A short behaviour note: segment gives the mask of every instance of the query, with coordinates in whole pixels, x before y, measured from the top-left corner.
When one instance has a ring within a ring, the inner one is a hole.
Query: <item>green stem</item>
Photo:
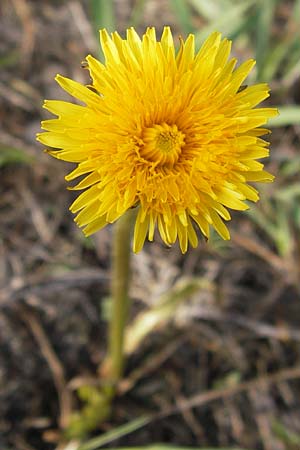
[[[123,374],[124,366],[124,333],[128,315],[129,305],[129,292],[130,266],[130,238],[133,212],[130,210],[120,218],[114,226],[114,231],[112,251],[112,280],[111,284],[112,302],[112,309],[109,327],[109,377],[113,384],[117,383]]]

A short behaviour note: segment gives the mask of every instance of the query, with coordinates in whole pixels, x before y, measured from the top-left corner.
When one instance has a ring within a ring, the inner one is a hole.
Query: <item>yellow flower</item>
[[[236,59],[229,59],[231,43],[216,31],[205,42],[199,52],[195,53],[193,34],[184,41],[180,39],[180,49],[176,55],[170,27],[165,27],[160,41],[156,40],[155,28],[148,28],[141,40],[132,27],[127,32],[127,39],[123,40],[116,32],[109,36],[106,30],[100,30],[101,45],[105,56],[105,65],[89,55],[86,59],[92,82],[91,86],[84,86],[70,79],[57,75],[56,80],[62,88],[82,102],[84,106],[61,101],[46,100],[44,107],[59,118],[42,121],[42,128],[48,132],[37,135],[40,142],[57,150],[49,152],[53,157],[79,164],[66,178],[67,182],[81,176],[81,182],[71,189],[84,190],[69,208],[76,216],[75,221],[89,235],[115,221],[130,208],[137,207],[133,249],[137,252],[142,249],[146,236],[152,242],[156,226],[165,244],[170,245],[178,239],[182,252],[186,252],[189,242],[194,248],[198,242],[195,225],[208,237],[210,224],[225,239],[229,239],[229,233],[222,219],[230,220],[228,209],[247,210],[244,200],[258,201],[258,192],[248,182],[270,182],[274,177],[263,170],[263,164],[255,160],[268,156],[267,142],[260,138],[269,131],[260,127],[278,112],[272,108],[252,109],[269,95],[268,84],[260,84],[239,88],[256,62],[248,60],[235,69]]]

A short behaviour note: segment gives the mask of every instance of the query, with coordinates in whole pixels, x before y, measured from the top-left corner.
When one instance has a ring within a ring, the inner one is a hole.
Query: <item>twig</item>
[[[160,351],[150,355],[146,360],[143,365],[132,371],[127,378],[121,380],[118,386],[118,393],[123,395],[127,392],[133,388],[137,381],[144,377],[151,372],[152,372],[160,366],[173,354],[184,341],[186,338],[185,336],[181,336],[168,344]]]
[[[45,245],[49,244],[53,237],[53,233],[48,224],[48,221],[45,214],[40,205],[37,201],[35,197],[26,184],[27,183],[22,183],[21,194],[32,218],[32,222],[41,241]]]
[[[282,341],[294,340],[298,342],[300,341],[300,331],[297,329],[284,326],[277,327],[266,323],[249,319],[242,315],[235,313],[225,313],[216,309],[202,307],[197,304],[194,308],[191,304],[185,314],[185,318],[196,318],[202,320],[210,320],[220,322],[229,322],[252,331],[256,334],[260,336],[276,339]]]
[[[23,37],[21,41],[22,64],[25,69],[31,66],[31,61],[34,48],[35,40],[35,22],[33,19],[30,3],[26,0],[13,0],[12,2],[16,12],[20,19],[22,24],[23,30]]]
[[[32,145],[27,143],[23,140],[11,135],[2,129],[0,129],[0,139],[1,145],[15,148],[20,149],[22,149],[28,156],[34,160],[40,160],[46,156],[43,152],[39,151],[38,146]],[[2,86],[0,82],[0,94],[2,94],[1,89]]]
[[[15,107],[22,109],[28,112],[32,112],[33,108],[34,108],[34,104],[30,101],[23,95],[19,93],[13,89],[9,86],[4,84],[5,83],[0,82],[0,95],[11,104]]]
[[[259,393],[255,390],[250,390],[249,396],[254,408],[254,419],[257,425],[258,429],[263,445],[264,450],[274,450],[279,447],[276,444],[276,439],[272,432],[271,428],[271,424],[268,415],[264,413],[269,410],[274,410],[274,405],[270,405],[270,401],[267,395],[262,392]]]
[[[47,362],[52,374],[54,383],[57,391],[59,402],[60,412],[59,421],[60,428],[64,429],[68,425],[70,416],[72,409],[72,399],[70,391],[68,390],[63,367],[60,361],[54,351],[43,328],[33,312],[28,307],[23,305],[21,312],[22,321],[27,325],[39,346],[42,354]]]
[[[198,422],[192,410],[188,409],[189,410],[183,410],[182,414],[183,418],[195,436],[199,441],[203,439],[204,435],[204,431],[202,427]],[[181,402],[186,400],[186,398],[181,391],[181,382],[178,376],[173,372],[169,372],[167,377],[172,387],[172,390],[175,394],[175,403],[180,405]]]
[[[267,248],[260,243],[257,243],[256,241],[245,236],[242,236],[236,233],[232,233],[231,237],[233,242],[241,247],[245,248],[248,251],[258,256],[269,264],[275,269],[280,271],[283,273],[288,273],[291,268],[287,266],[286,262],[277,255]]]
[[[246,392],[250,390],[265,388],[268,385],[294,379],[300,378],[300,365],[295,367],[281,370],[273,374],[262,376],[256,379],[240,383],[234,386],[226,388],[214,390],[210,390],[199,394],[197,394],[186,400],[182,401],[174,407],[171,407],[153,416],[151,421],[177,414],[189,409],[206,405],[213,401],[229,398],[240,393]]]
[[[173,415],[181,413],[186,410],[196,407],[200,407],[216,400],[222,400],[233,397],[234,395],[254,389],[266,388],[266,385],[277,383],[284,381],[300,378],[300,366],[293,367],[295,368],[284,369],[273,374],[260,377],[250,381],[241,383],[233,387],[216,390],[207,391],[194,396],[187,400],[182,401],[174,407],[167,408],[158,413],[141,417],[133,422],[132,421],[130,430],[127,424],[122,427],[122,432],[126,427],[126,433],[122,433],[122,436],[128,434],[156,421]],[[95,443],[99,446],[108,443],[110,443],[121,435],[114,432],[113,438],[110,433],[103,438],[95,438],[80,446],[80,450],[95,448]]]
[[[98,49],[97,44],[90,21],[88,20],[84,11],[83,7],[79,1],[72,1],[67,4],[71,13],[73,22],[76,24],[86,48],[91,52],[96,53]]]
[[[102,283],[107,284],[109,278],[105,272],[99,269],[88,269],[86,270],[73,270],[63,275],[50,278],[43,279],[36,281],[37,280],[22,283],[15,286],[14,279],[11,280],[10,284],[1,289],[0,290],[0,303],[8,303],[9,305],[14,301],[20,300],[29,295],[34,295],[38,296],[43,295],[48,292],[52,294],[70,288],[88,286],[95,283]]]

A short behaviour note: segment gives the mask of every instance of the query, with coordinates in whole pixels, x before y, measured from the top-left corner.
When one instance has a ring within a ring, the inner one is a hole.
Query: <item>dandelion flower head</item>
[[[181,39],[176,53],[170,28],[166,26],[159,41],[154,28],[148,28],[141,40],[133,28],[128,29],[126,39],[122,39],[118,33],[108,34],[106,30],[99,31],[105,60],[105,64],[88,55],[86,63],[91,79],[91,85],[86,86],[57,74],[56,80],[63,89],[83,103],[82,105],[62,101],[46,100],[43,106],[58,118],[42,121],[42,128],[48,132],[38,134],[38,140],[45,145],[56,149],[49,152],[53,157],[78,164],[66,178],[67,182],[80,177],[80,182],[71,189],[83,190],[69,209],[78,216],[74,219],[88,236],[109,223],[113,223],[130,208],[137,207],[133,245],[135,253],[142,248],[147,237],[152,242],[156,227],[163,241],[170,246],[178,239],[182,252],[186,252],[189,242],[194,248],[198,242],[196,227],[208,238],[211,225],[223,239],[229,239],[229,233],[224,221],[231,220],[228,209],[245,210],[249,207],[244,200],[258,201],[258,191],[248,182],[271,182],[274,176],[263,170],[263,164],[257,160],[268,156],[267,142],[260,138],[269,131],[261,127],[278,112],[272,108],[254,108],[269,95],[268,85],[263,83],[240,88],[254,65],[254,60],[247,60],[236,69],[236,58],[230,58],[231,43],[217,32],[210,35],[198,52],[194,50],[194,35],[190,34],[185,41]]]

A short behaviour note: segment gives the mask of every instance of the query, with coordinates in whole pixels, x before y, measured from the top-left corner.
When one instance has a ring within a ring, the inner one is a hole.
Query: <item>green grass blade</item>
[[[281,186],[280,190],[277,191],[273,194],[275,198],[279,199],[283,202],[293,204],[297,201],[296,197],[300,197],[300,185],[297,181],[297,183],[293,183],[288,185],[285,187]]]
[[[300,0],[296,0],[294,4],[293,13],[293,17],[296,23],[299,22],[300,18]]]
[[[233,7],[233,2],[230,0],[219,0],[218,2],[214,1],[192,0],[188,0],[198,14],[210,22],[215,20],[224,14],[224,11],[226,11]]]
[[[300,106],[280,106],[282,107],[278,107],[279,111],[279,115],[269,120],[268,125],[270,127],[279,127],[291,125],[299,125],[300,123]]]
[[[236,3],[233,7],[226,11],[219,17],[208,25],[202,28],[202,30],[197,33],[195,37],[197,47],[199,47],[207,36],[214,31],[219,31],[223,33],[225,37],[230,37],[239,29],[243,30],[242,23],[247,22],[247,15],[251,7],[255,4],[255,0],[248,0],[241,3]]]
[[[297,174],[300,173],[300,155],[296,156],[295,158],[295,156],[291,159],[286,160],[280,169],[280,175],[284,177],[292,177]]]
[[[271,222],[270,221],[268,215],[263,212],[258,208],[257,207],[255,208],[251,208],[253,209],[247,211],[247,216],[251,218],[251,220],[263,230],[271,239],[275,240],[277,235],[277,227],[275,223]]]
[[[288,57],[285,64],[281,68],[283,69],[283,73],[282,80],[286,86],[292,82],[299,77],[300,65],[300,30],[299,26],[300,22],[300,0],[295,0],[291,13],[291,17],[289,23],[289,28],[286,33],[289,39],[290,43],[290,47],[286,49],[286,53]]]
[[[96,37],[99,40],[99,29],[106,28],[110,32],[115,31],[115,16],[114,9],[112,1],[104,0],[90,0],[90,11],[91,19]],[[103,52],[99,45],[99,51],[98,56],[100,61],[103,62],[105,60]]]
[[[182,447],[165,444],[156,444],[149,446],[133,447],[129,447],[115,448],[110,450],[242,450],[244,449],[234,448],[221,448],[223,447],[217,448],[202,448],[196,447],[198,448],[192,447]]]
[[[300,206],[296,205],[294,213],[294,221],[297,228],[300,229]]]
[[[91,0],[91,9],[92,21],[94,26],[97,31],[102,28],[106,28],[110,31],[115,31],[115,17],[113,3],[112,1],[102,0]]]
[[[146,425],[151,421],[151,416],[143,416],[126,424],[118,427],[110,431],[92,439],[81,445],[77,450],[96,450],[102,446],[107,444],[115,440],[141,428]]]
[[[290,79],[294,80],[298,78],[299,77],[300,65],[300,33],[298,33],[292,43],[290,47],[286,49],[287,54],[289,55],[285,65],[284,66],[284,74],[282,77],[282,81],[286,84],[288,85]]]
[[[269,50],[269,46],[271,35],[271,29],[273,21],[276,3],[276,0],[265,0],[257,5],[258,10],[258,14],[256,32],[256,50],[257,72],[257,79],[260,80],[263,71],[266,58]]]
[[[12,67],[16,64],[20,58],[20,54],[19,50],[14,50],[10,52],[0,56],[0,68],[2,69]]]
[[[0,168],[3,167],[10,165],[21,164],[29,164],[33,162],[33,158],[27,154],[24,150],[16,148],[10,147],[5,146],[0,144]]]
[[[178,22],[184,33],[188,34],[194,31],[194,28],[192,24],[192,20],[191,11],[188,3],[187,0],[170,0],[170,6],[173,10],[176,16],[176,18]]]
[[[273,79],[276,73],[281,66],[284,59],[289,51],[290,44],[284,42],[280,42],[272,48],[265,60],[265,62],[261,68],[260,66],[259,73],[259,78],[265,82],[267,82]]]
[[[272,429],[273,429],[275,435],[279,437],[281,441],[287,444],[288,448],[297,447],[299,447],[300,443],[300,434],[292,431],[284,424],[277,420],[275,420],[272,425]]]

